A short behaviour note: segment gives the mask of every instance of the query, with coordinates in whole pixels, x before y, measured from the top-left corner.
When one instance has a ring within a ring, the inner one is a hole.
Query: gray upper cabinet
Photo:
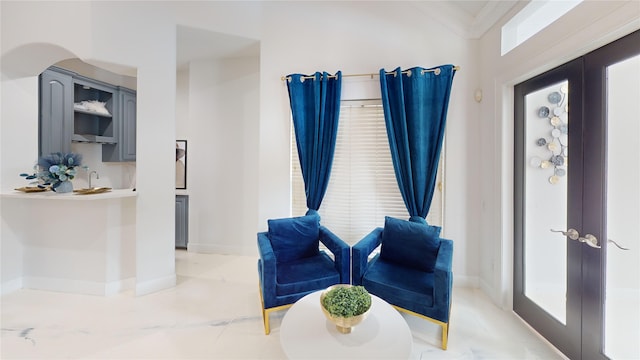
[[[118,112],[114,124],[114,129],[118,135],[118,142],[112,145],[110,144],[103,145],[102,157],[104,162],[115,162],[136,161],[136,113],[137,109],[136,102],[136,93],[132,90],[125,88],[119,87],[117,95]]]
[[[71,138],[73,131],[73,120],[74,116],[73,103],[74,86],[72,74],[60,71],[45,70],[40,76],[39,99],[39,143],[38,156],[47,155],[54,152],[63,152],[67,153],[71,151]]]
[[[127,89],[121,88],[120,96],[121,108],[121,121],[123,130],[121,134],[119,143],[122,147],[122,161],[136,161],[136,116],[137,112],[136,101],[136,93]]]
[[[136,161],[136,92],[131,90],[81,76],[73,72],[51,66],[40,75],[39,157],[54,152],[71,152],[71,142],[78,142],[102,144],[102,159],[106,162]]]
[[[117,113],[119,109],[116,87],[111,85],[82,77],[76,76],[74,79],[74,124],[73,128],[72,141],[79,142],[109,144],[116,144],[118,140],[114,125],[117,121]]]

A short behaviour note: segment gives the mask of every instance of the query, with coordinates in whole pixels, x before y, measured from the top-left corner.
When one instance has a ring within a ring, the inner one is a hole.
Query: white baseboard
[[[187,245],[187,249],[189,252],[202,253],[210,254],[217,253],[219,247],[215,245],[209,244],[197,243],[189,242]]]
[[[135,290],[136,295],[144,295],[152,293],[174,287],[177,282],[177,278],[175,274],[165,277],[136,283]]]
[[[105,295],[108,296],[114,295],[127,290],[135,289],[136,283],[135,279],[133,276],[132,278],[124,279],[119,281],[115,281],[109,282],[105,284]]]
[[[118,281],[106,282],[86,281],[80,280],[28,276],[24,276],[22,280],[23,288],[28,289],[44,290],[51,291],[82,294],[93,295],[107,296],[116,294],[124,290],[132,289],[136,279],[126,279]]]
[[[454,287],[475,288],[479,288],[479,284],[480,282],[478,277],[474,276],[456,275],[454,273],[453,285]]]
[[[103,283],[99,282],[52,278],[26,276],[24,277],[7,281],[1,284],[0,296],[22,289],[29,289],[82,294],[90,295],[109,296],[117,294],[127,290],[135,289],[137,295],[142,295],[151,293],[176,286],[176,276],[171,276],[136,284],[136,278],[131,278]]]
[[[498,294],[496,294],[492,286],[489,285],[484,279],[480,279],[480,289],[489,297],[490,297],[493,302],[497,305],[498,305],[497,298],[494,296]]]
[[[188,242],[187,247],[189,252],[202,253],[212,254],[233,255],[250,256],[257,255],[257,245],[253,248],[250,249],[238,246],[218,245],[214,244],[200,243],[196,243]]]
[[[496,306],[506,311],[512,310],[512,306],[510,300],[505,298],[506,294],[503,293],[499,290],[495,288],[488,283],[484,280],[480,280],[480,288],[490,299]]]
[[[23,288],[23,280],[20,276],[20,278],[18,278],[3,282],[1,285],[0,292],[0,296],[5,295]]]

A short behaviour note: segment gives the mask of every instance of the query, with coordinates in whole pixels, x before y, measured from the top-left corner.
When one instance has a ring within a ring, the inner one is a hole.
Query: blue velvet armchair
[[[269,316],[271,312],[285,309],[293,305],[299,299],[312,292],[340,283],[350,284],[350,246],[318,222],[320,218],[317,214],[298,217],[268,220],[268,231],[257,233],[258,248],[260,257],[258,261],[259,289],[261,299],[263,320],[266,334],[270,333]],[[333,255],[333,259],[324,251],[318,250],[321,241]]]
[[[439,237],[440,231],[439,227],[422,224],[386,217],[384,228],[376,228],[352,247],[352,272],[354,285],[362,285],[371,293],[383,299],[399,310],[434,322],[442,327],[442,348],[447,350],[448,330],[451,306],[453,241]],[[368,260],[369,255],[381,244],[380,253]]]

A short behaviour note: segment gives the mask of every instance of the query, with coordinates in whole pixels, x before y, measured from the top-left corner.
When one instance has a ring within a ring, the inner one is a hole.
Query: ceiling
[[[188,68],[189,62],[199,60],[208,59],[237,58],[255,56],[259,56],[259,41],[242,37],[218,33],[205,30],[192,28],[184,26],[178,26],[176,39],[177,43],[176,56],[176,61],[178,70],[182,70]]]
[[[459,36],[469,39],[478,39],[518,3],[527,2],[522,0],[430,0],[428,1],[404,1],[395,3],[394,6],[402,7],[407,6],[440,23]],[[206,59],[236,58],[250,56],[259,56],[259,49],[260,45],[258,40],[224,34],[179,25],[177,33],[177,70],[187,69],[190,61]]]
[[[523,0],[430,0],[426,1],[400,1],[392,4],[401,11],[406,11],[407,6],[440,23],[459,36],[469,39],[475,39],[479,38],[517,4]],[[183,26],[178,26],[177,33],[177,70],[187,69],[191,61],[230,58],[257,57],[260,53],[260,44],[258,40]],[[113,64],[92,64],[119,74],[124,74],[135,79],[136,73],[135,69],[122,69]],[[87,64],[77,64],[69,61],[69,67],[64,67],[80,73],[85,70]],[[366,8],[356,2],[359,12]],[[128,87],[135,87],[128,83]]]
[[[413,3],[416,8],[424,13],[429,15],[459,36],[470,39],[478,39],[483,35],[518,3],[526,3],[529,1],[517,0],[491,0],[487,1],[483,0],[442,0],[440,1],[417,1]]]

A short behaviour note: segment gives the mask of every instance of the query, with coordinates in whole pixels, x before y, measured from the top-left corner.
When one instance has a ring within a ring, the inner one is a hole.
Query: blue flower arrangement
[[[49,185],[54,192],[63,182],[73,180],[77,172],[76,167],[81,166],[82,156],[81,154],[56,152],[39,158],[37,163],[34,167],[35,173],[31,174],[23,173],[19,175],[29,180],[38,179],[38,187],[43,188]],[[81,167],[87,169],[86,165]]]

